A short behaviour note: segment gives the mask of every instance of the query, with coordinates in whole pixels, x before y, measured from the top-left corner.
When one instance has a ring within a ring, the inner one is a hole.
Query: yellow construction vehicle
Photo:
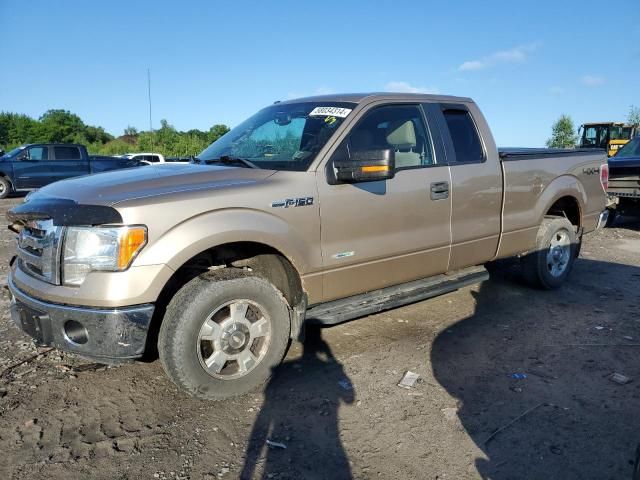
[[[633,137],[640,132],[640,127],[620,122],[594,122],[592,123],[586,123],[581,126],[579,130],[579,148],[602,148],[606,150],[609,156],[612,156]]]

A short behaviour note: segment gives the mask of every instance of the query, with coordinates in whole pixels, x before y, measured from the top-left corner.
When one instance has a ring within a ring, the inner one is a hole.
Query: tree
[[[38,129],[40,139],[37,141],[67,143],[78,140],[78,134],[84,134],[86,127],[80,117],[65,110],[59,109],[52,109],[44,113],[39,120],[40,124]]]
[[[226,125],[222,124],[217,124],[212,126],[209,130],[208,135],[208,139],[211,143],[215,141],[219,138],[227,133],[230,129]]]
[[[138,131],[135,127],[128,125],[124,130],[124,135],[127,136],[134,136],[138,135]]]
[[[635,126],[640,126],[640,108],[631,105],[629,113],[627,117],[627,123],[628,123]]]
[[[550,148],[574,148],[577,142],[577,137],[572,119],[567,115],[563,114],[552,126],[552,134],[551,138],[547,140],[546,145]]]

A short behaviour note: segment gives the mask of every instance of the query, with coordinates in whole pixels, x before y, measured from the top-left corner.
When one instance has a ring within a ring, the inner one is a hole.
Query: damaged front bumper
[[[38,344],[51,346],[105,363],[116,363],[141,357],[145,350],[147,335],[154,309],[154,304],[146,304],[128,307],[114,308],[97,308],[70,306],[46,302],[33,298],[17,288],[13,280],[13,270],[8,276],[8,286],[12,295],[11,304],[11,315],[13,320],[20,329],[35,339]]]

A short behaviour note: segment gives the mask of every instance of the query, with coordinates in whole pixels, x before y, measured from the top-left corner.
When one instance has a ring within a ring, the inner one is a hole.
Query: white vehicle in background
[[[132,160],[136,160],[150,165],[153,164],[162,164],[167,163],[184,164],[188,164],[189,160],[186,158],[165,158],[162,154],[146,152],[140,152],[136,153],[127,153],[119,156],[125,158]]]

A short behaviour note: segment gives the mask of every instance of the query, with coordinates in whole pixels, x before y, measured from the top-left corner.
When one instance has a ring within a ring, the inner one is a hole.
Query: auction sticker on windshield
[[[352,109],[337,107],[326,106],[322,107],[315,107],[309,114],[309,116],[332,116],[342,118],[346,117],[352,110]]]

